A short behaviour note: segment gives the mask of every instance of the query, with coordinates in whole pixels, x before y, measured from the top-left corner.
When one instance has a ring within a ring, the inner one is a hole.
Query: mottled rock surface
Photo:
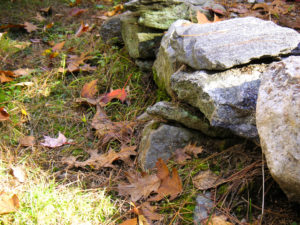
[[[124,44],[123,41],[121,31],[121,19],[120,19],[122,15],[117,15],[110,18],[103,23],[100,30],[100,35],[103,41],[108,44],[113,44],[120,45]]]
[[[252,17],[247,17],[243,18],[237,18],[209,24],[192,24],[189,26],[177,26],[174,31],[170,41],[171,46],[176,52],[176,57],[177,61],[184,63],[197,70],[205,69],[208,70],[224,70],[238,65],[242,65],[250,62],[255,59],[259,59],[269,57],[276,57],[284,54],[288,54],[297,47],[300,40],[300,34],[293,29],[281,27],[270,21],[266,21]]]
[[[140,143],[139,152],[139,162],[143,169],[146,170],[155,167],[155,163],[157,162],[158,158],[162,158],[163,160],[167,160],[171,157],[173,152],[178,148],[182,148],[191,142],[195,142],[201,135],[201,134],[191,130],[185,128],[177,127],[165,124],[158,124],[152,121],[144,128],[142,135],[142,139]]]
[[[267,72],[262,77],[261,85],[259,91],[257,103],[256,118],[261,145],[266,158],[269,169],[273,177],[278,183],[290,200],[300,202],[300,56],[292,56],[285,59],[281,62],[277,62],[272,64]]]
[[[256,127],[255,118],[256,103],[258,90],[260,83],[260,77],[267,68],[267,64],[258,64],[254,65],[249,65],[245,67],[232,69],[222,72],[213,73],[208,71],[184,72],[178,72],[172,75],[171,80],[171,88],[177,95],[179,99],[199,109],[206,117],[210,121],[211,126],[222,127],[230,130],[237,135],[248,138],[254,138],[258,136]]]
[[[190,128],[201,131],[204,134],[213,137],[226,137],[231,136],[231,133],[227,130],[220,128],[211,127],[208,120],[204,116],[201,112],[196,113],[192,110],[184,106],[175,103],[167,102],[159,102],[154,105],[148,108],[147,111],[148,114],[154,116],[170,121],[175,121],[182,124],[187,127]]]

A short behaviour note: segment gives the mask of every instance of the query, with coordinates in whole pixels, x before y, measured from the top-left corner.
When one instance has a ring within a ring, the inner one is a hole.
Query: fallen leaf
[[[84,61],[90,58],[91,58],[91,56],[87,56],[88,53],[81,53],[81,55],[79,56],[75,55],[71,55],[67,56],[70,58],[67,61],[68,64],[67,69],[70,73],[71,72],[79,71],[80,67],[80,65],[84,64]]]
[[[42,7],[39,11],[41,12],[46,16],[50,15],[52,12],[52,8],[50,5],[49,7],[43,8]]]
[[[172,169],[172,174],[170,177],[169,172],[168,170],[167,172],[167,167],[163,160],[162,159],[158,159],[156,166],[158,170],[157,176],[162,180],[159,189],[155,192],[157,192],[157,195],[150,198],[149,201],[159,201],[164,198],[170,195],[170,200],[172,200],[176,198],[182,191],[182,185],[180,177],[179,177],[177,169],[175,168]]]
[[[26,76],[30,74],[34,71],[33,69],[23,68],[19,68],[21,69],[14,70],[13,72],[16,78],[16,76]]]
[[[25,136],[21,138],[20,138],[19,142],[21,146],[30,147],[28,146],[33,146],[35,143],[35,137],[33,136]]]
[[[29,42],[17,42],[16,44],[12,45],[14,47],[22,50],[30,46],[32,44]]]
[[[121,13],[121,12],[123,9],[124,8],[122,4],[117,4],[119,5],[114,6],[112,11],[107,12],[103,15],[110,17],[111,17],[117,14]]]
[[[129,141],[130,140],[130,136],[133,132],[134,131],[133,126],[136,124],[133,122],[127,121],[113,122],[108,118],[106,114],[102,108],[98,103],[97,105],[97,110],[95,115],[93,119],[92,120],[92,127],[97,130],[96,131],[96,135],[102,140],[102,144],[104,145],[113,139],[113,140],[117,140],[121,142],[121,143],[125,143]]]
[[[129,219],[121,223],[120,225],[138,225],[138,223],[137,218],[132,218],[134,219]]]
[[[137,146],[132,146],[128,147],[124,147],[119,151],[121,152],[115,152],[114,150],[110,149],[107,153],[101,154],[98,153],[98,150],[89,150],[88,153],[90,154],[90,158],[84,161],[77,161],[77,158],[73,156],[63,158],[62,163],[67,164],[69,168],[75,167],[77,168],[79,167],[84,168],[87,166],[89,166],[94,169],[98,170],[105,167],[113,168],[115,167],[112,163],[117,160],[121,160],[127,162],[130,160],[130,156],[132,155],[136,155],[138,153],[135,151],[136,147]]]
[[[19,83],[13,85],[15,86],[32,86],[35,84],[32,82],[21,82]]]
[[[72,16],[77,16],[89,10],[86,9],[74,8],[70,11],[69,15]]]
[[[0,28],[1,29],[16,28],[25,28],[25,25],[23,24],[7,24],[5,25],[1,25]]]
[[[43,30],[46,31],[54,26],[54,23],[52,22],[44,26]]]
[[[81,92],[81,97],[86,98],[93,98],[97,92],[97,81],[99,80],[94,80],[90,82],[85,84],[82,89]]]
[[[24,28],[28,31],[26,32],[32,33],[30,32],[34,31],[38,29],[38,27],[31,23],[27,22],[25,22],[24,25],[25,27]]]
[[[19,207],[19,200],[16,194],[10,195],[9,195],[4,192],[0,192],[0,215],[9,213],[17,211],[17,210]]]
[[[151,221],[155,220],[157,221],[158,219],[158,221],[164,218],[163,217],[163,216],[155,212],[155,210],[158,208],[155,206],[151,206],[149,202],[145,202],[138,208],[141,210],[139,210],[141,214],[145,216],[146,219]]]
[[[0,107],[0,121],[4,121],[9,120],[9,115],[7,111],[6,111],[4,107]]]
[[[38,11],[36,14],[36,17],[33,17],[40,22],[46,21],[44,20],[46,19],[42,16],[41,15]]]
[[[206,15],[202,13],[199,11],[197,11],[197,16],[196,14],[198,23],[199,24],[200,24],[212,23],[217,22],[222,20],[215,14],[214,15],[214,19],[213,21],[209,21],[206,16]]]
[[[210,225],[233,225],[233,223],[226,221],[227,219],[227,217],[223,215],[218,216],[214,215],[213,216],[206,219],[203,223],[203,224]]]
[[[63,47],[65,43],[65,41],[55,44],[52,48],[52,51],[60,51]]]
[[[205,14],[201,13],[199,12],[201,11],[197,11],[197,20],[198,24],[199,24],[211,23],[212,22],[208,20]]]
[[[122,103],[126,100],[127,94],[126,90],[123,87],[122,89],[118,89],[114,90],[109,93],[105,94],[100,98],[100,102],[106,104],[112,100],[115,99],[119,99]]]
[[[155,175],[150,175],[148,174],[142,177],[134,174],[131,174],[127,173],[127,177],[130,183],[131,184],[120,184],[118,185],[118,189],[119,195],[125,196],[129,196],[131,197],[131,201],[135,202],[141,199],[147,199],[149,195],[153,192],[157,192],[161,182],[159,178]]]
[[[185,146],[183,150],[184,150],[184,152],[190,155],[193,155],[195,157],[199,156],[197,155],[203,152],[203,148],[201,146],[197,146],[194,144],[189,144]]]
[[[81,36],[83,33],[88,31],[89,29],[89,25],[88,24],[84,24],[83,20],[82,22],[81,20],[81,24],[75,35],[77,37]]]
[[[0,82],[3,83],[9,82],[14,80],[13,77],[9,76],[6,72],[7,71],[0,71]]]
[[[10,174],[16,178],[20,183],[24,183],[26,179],[26,174],[23,167],[19,166],[15,166],[17,167],[11,167],[10,170]]]
[[[48,136],[44,136],[44,142],[40,144],[46,147],[52,148],[59,147],[66,144],[69,144],[73,141],[70,139],[68,140],[60,131],[58,137],[59,138],[52,138]]]
[[[178,149],[174,152],[175,160],[176,162],[182,165],[182,164],[186,164],[184,163],[189,159],[191,159],[191,156],[185,153],[183,149]]]
[[[199,174],[192,178],[194,186],[200,190],[206,190],[214,187],[219,183],[223,181],[223,179],[218,176],[211,171],[209,170],[205,170],[207,171],[201,171]]]

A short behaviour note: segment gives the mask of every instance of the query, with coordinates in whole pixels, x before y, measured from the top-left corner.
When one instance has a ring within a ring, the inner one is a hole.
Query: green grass
[[[17,212],[5,215],[0,217],[0,224],[10,224],[14,225],[25,224],[43,224],[47,225],[54,224],[109,224],[113,221],[109,220],[117,211],[110,197],[106,195],[105,190],[98,189],[94,190],[83,190],[79,181],[74,184],[61,184],[56,182],[52,177],[51,179],[49,174],[44,172],[38,168],[25,167],[27,176],[25,183],[16,185],[14,189],[20,200],[20,207]],[[8,165],[4,163],[0,160],[0,178],[1,182],[0,189],[9,191],[9,181],[13,179],[7,172]]]

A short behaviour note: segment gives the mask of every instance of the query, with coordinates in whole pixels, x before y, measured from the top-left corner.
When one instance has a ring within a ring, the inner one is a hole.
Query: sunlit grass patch
[[[80,187],[80,183],[74,184],[57,184],[54,179],[47,177],[49,175],[37,168],[33,169],[26,167],[24,167],[28,176],[24,183],[18,183],[12,176],[8,174],[8,165],[0,159],[0,180],[2,181],[0,185],[0,190],[4,190],[8,193],[12,189],[17,195],[20,200],[20,207],[17,212],[1,216],[0,217],[0,224],[64,224],[112,224],[110,218],[116,213],[116,209],[109,196],[106,196],[105,190],[84,190]]]

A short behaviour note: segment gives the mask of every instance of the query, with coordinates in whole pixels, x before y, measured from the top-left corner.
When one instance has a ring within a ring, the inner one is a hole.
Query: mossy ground
[[[17,193],[20,199],[20,208],[17,212],[0,216],[0,224],[116,224],[132,215],[127,211],[130,207],[129,201],[117,195],[115,188],[122,175],[123,164],[118,165],[118,170],[104,169],[96,172],[90,168],[73,170],[67,170],[61,161],[62,157],[70,155],[87,158],[86,150],[99,147],[99,141],[91,127],[91,121],[96,111],[95,107],[78,104],[75,99],[79,97],[84,84],[98,78],[98,94],[106,93],[111,89],[122,88],[130,75],[128,105],[114,100],[104,108],[112,121],[133,120],[157,100],[165,99],[164,93],[156,90],[150,77],[140,72],[123,47],[104,45],[99,36],[99,31],[102,21],[98,17],[119,2],[81,1],[80,8],[87,8],[88,12],[76,17],[69,16],[72,1],[64,0],[2,0],[0,6],[0,24],[22,24],[26,21],[33,23],[40,28],[36,31],[29,33],[19,29],[10,29],[0,41],[0,70],[13,70],[21,68],[35,69],[31,74],[17,78],[11,82],[0,84],[0,107],[4,107],[10,115],[10,121],[0,122],[0,191]],[[170,167],[176,166],[182,179],[184,190],[183,194],[174,201],[165,200],[157,204],[159,212],[166,217],[160,224],[193,224],[193,212],[198,192],[193,185],[191,178],[200,171],[210,169],[215,173],[227,177],[234,174],[238,175],[240,171],[246,175],[238,180],[233,176],[231,180],[211,191],[215,194],[216,206],[233,221],[240,221],[244,218],[250,222],[256,222],[261,211],[262,179],[261,165],[246,170],[251,163],[262,161],[259,150],[246,141],[238,151],[228,150],[225,141],[208,139],[204,154],[198,159],[194,159],[184,166],[179,165],[172,161],[168,162]],[[265,169],[266,197],[264,224],[290,224],[296,221],[297,215],[267,171]],[[80,55],[83,51],[92,57],[87,62],[96,67],[96,71],[87,72],[81,71],[74,73],[57,73],[56,69],[65,65],[67,54]],[[66,137],[74,140],[74,144],[52,149],[46,148],[40,145],[44,135],[57,137],[58,132],[62,132]],[[9,174],[10,166],[22,166],[28,176],[23,184],[18,182]],[[51,59],[43,53],[50,48],[53,41],[57,43],[66,41],[64,48],[57,57]],[[29,135],[35,136],[38,144],[33,147],[23,147],[19,145],[19,138]],[[45,16],[46,20],[42,22],[35,20],[36,14],[41,8],[52,7],[52,15]],[[93,29],[79,37],[74,36],[82,21],[89,24]],[[33,43],[28,47],[20,49],[13,46],[38,38],[39,43]],[[116,142],[112,142],[106,147],[117,150],[121,146]],[[131,142],[138,144],[139,132],[137,131]],[[54,26],[46,31],[42,27],[54,21]],[[18,86],[22,82],[31,82],[30,86]],[[270,189],[273,193],[269,194]]]

